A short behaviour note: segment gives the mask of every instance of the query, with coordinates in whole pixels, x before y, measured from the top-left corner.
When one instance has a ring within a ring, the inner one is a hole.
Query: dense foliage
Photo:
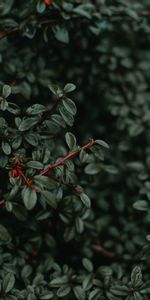
[[[150,4],[148,0],[139,1],[111,0],[29,0],[25,1],[13,0],[0,1],[0,147],[0,299],[11,300],[42,300],[63,298],[67,300],[148,300],[150,293],[149,267],[150,263],[150,235],[149,231],[150,217],[150,92],[149,84],[150,80]]]

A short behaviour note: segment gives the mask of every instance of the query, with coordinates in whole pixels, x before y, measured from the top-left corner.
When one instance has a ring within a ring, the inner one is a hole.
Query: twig
[[[62,180],[61,179],[54,176],[55,175],[47,174],[46,176],[57,182],[67,186],[71,188],[72,190],[73,188],[73,191],[77,193],[81,193],[82,191],[83,190],[79,187],[78,187],[72,183],[66,183]]]
[[[102,254],[103,256],[111,258],[114,257],[114,253],[105,249],[98,243],[99,244],[93,245],[93,249],[98,252]]]
[[[4,31],[0,32],[0,40],[6,37],[15,32],[21,31],[20,30],[20,29],[18,26],[8,31]]]
[[[42,26],[47,25],[55,23],[57,24],[59,20],[59,24],[60,22],[64,22],[69,20],[71,19],[65,20],[61,17],[63,16],[58,15],[59,18],[47,20],[43,20],[36,24],[38,25],[37,28],[39,25]],[[14,33],[14,32],[18,32],[22,30],[22,28],[21,23],[20,25],[8,31],[4,31],[0,32],[0,40]],[[112,13],[111,17],[117,16],[124,17],[129,17],[129,16],[126,11],[119,11],[121,12],[116,12]],[[149,17],[150,15],[150,11],[143,11],[141,12],[137,12],[137,15],[140,17]],[[75,19],[79,19],[80,18],[85,19],[85,17],[83,15],[82,17],[77,15],[73,15],[71,16]],[[98,11],[105,17],[110,17],[109,15],[102,11]],[[35,19],[34,21],[38,21],[37,22],[39,21]],[[33,16],[32,17],[33,19]],[[31,20],[32,22],[32,19]]]
[[[64,22],[69,21],[64,19],[59,14],[58,18],[52,19],[48,19],[40,21],[38,20],[33,18],[33,15],[32,18],[32,19],[28,21],[36,21],[37,23],[37,28],[41,26],[44,26],[52,24],[58,24],[58,20],[60,24],[61,23]],[[6,31],[4,31],[0,32],[0,40],[14,33],[15,32],[21,32],[22,28],[21,23],[20,25],[10,30]],[[73,19],[78,19],[82,17],[80,16],[75,15],[71,17],[75,18]],[[84,18],[83,16],[82,19]],[[39,21],[39,23],[37,22]]]
[[[21,169],[19,169],[19,174],[24,180],[28,187],[30,184],[29,179],[25,176]]]
[[[59,103],[58,99],[57,101],[53,106],[53,107],[49,109],[45,112],[43,114],[41,118],[35,126],[39,126],[47,119],[48,119],[51,114],[56,110]]]
[[[67,160],[69,160],[78,154],[81,150],[79,147],[77,150],[70,152],[63,158],[57,162],[43,170],[38,174],[42,176],[48,173],[50,171],[54,169],[59,166],[63,165]],[[88,149],[96,142],[93,139],[90,139],[89,142],[90,143],[88,143],[81,148],[84,150]]]

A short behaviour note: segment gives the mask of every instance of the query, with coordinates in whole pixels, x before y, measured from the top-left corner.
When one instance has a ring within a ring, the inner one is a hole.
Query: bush
[[[141,3],[137,1],[77,0],[64,1],[54,0],[32,0],[28,1],[6,0],[0,3],[0,64],[1,68],[0,81],[0,251],[0,299],[13,300],[75,299],[82,300],[148,300],[150,292],[149,267],[150,257],[149,213],[150,209],[150,104],[149,73],[150,59],[149,49],[150,43],[150,3],[146,0]]]

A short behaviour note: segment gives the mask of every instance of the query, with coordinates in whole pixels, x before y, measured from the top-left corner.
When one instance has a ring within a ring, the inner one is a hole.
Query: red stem
[[[102,254],[103,256],[111,258],[114,256],[114,253],[105,249],[98,243],[99,244],[93,245],[93,249],[98,252]]]
[[[0,33],[0,40],[13,33],[19,31],[19,28],[17,27],[10,30],[1,32]]]
[[[27,185],[28,187],[29,185],[29,179],[23,174],[22,170],[19,170],[20,177],[21,176],[22,176]]]
[[[5,200],[1,200],[0,202],[0,206],[4,204],[5,204]]]
[[[64,164],[67,160],[69,160],[78,154],[81,150],[80,148],[76,150],[68,153],[65,157],[60,160],[52,165],[41,171],[41,172],[38,174],[42,176],[46,174],[53,169],[59,166]],[[90,139],[89,142],[90,143],[88,143],[81,148],[84,150],[88,149],[96,142],[93,139]]]

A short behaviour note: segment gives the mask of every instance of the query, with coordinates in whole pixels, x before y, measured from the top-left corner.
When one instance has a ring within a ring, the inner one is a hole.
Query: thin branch
[[[82,192],[81,188],[80,188],[76,186],[72,183],[66,183],[62,180],[50,174],[48,174],[49,172],[59,166],[64,164],[67,160],[69,160],[75,156],[80,152],[81,148],[79,148],[77,150],[70,152],[63,158],[59,161],[43,170],[38,174],[41,176],[45,175],[58,182],[62,184],[64,184],[68,186],[73,189],[76,193],[80,193]],[[19,176],[21,176],[24,180],[25,184],[29,187],[32,185],[32,181],[31,183],[30,180],[23,172],[20,168],[17,168],[16,171],[17,171]],[[88,143],[82,147],[83,150],[89,149],[95,142],[93,139],[90,139]],[[1,200],[0,205],[4,204]]]
[[[59,20],[59,23],[71,20],[73,19],[64,20],[59,14],[58,18],[54,19],[43,20],[36,24],[38,25],[37,27],[41,26],[45,26],[46,25],[58,23]],[[22,26],[20,25],[10,30],[6,31],[1,31],[0,34],[0,40],[16,32],[20,32],[22,30]],[[124,17],[130,17],[127,13],[126,11],[119,11],[121,12],[116,12],[112,13],[111,17],[117,16]],[[149,17],[150,15],[150,11],[143,11],[141,12],[137,12],[137,15],[140,17]],[[72,15],[71,17],[74,19],[85,19],[85,17],[84,16]],[[102,11],[99,11],[99,13],[105,17],[110,17],[109,15]],[[35,19],[34,21],[38,21],[37,22],[39,21]],[[33,19],[33,16],[32,17]]]
[[[35,20],[32,15],[32,18],[32,19],[28,21],[36,21],[37,23],[37,28],[41,26],[44,26],[52,24],[58,24],[59,21],[59,24],[63,22],[65,22],[71,19],[66,20],[62,18],[63,17],[59,15],[57,18],[52,19],[50,18],[51,19],[42,20],[40,21],[36,19]],[[6,31],[1,31],[0,34],[0,40],[16,32],[21,32],[22,28],[21,23],[20,25],[10,30]],[[75,16],[71,16],[75,19],[82,19],[86,17],[80,17],[82,16],[73,15]],[[39,24],[38,22],[39,21]]]
[[[30,183],[29,178],[25,176],[21,169],[19,169],[19,174],[24,180],[28,187],[29,185],[30,187]]]
[[[50,171],[54,169],[59,166],[63,165],[67,160],[69,160],[78,154],[81,150],[81,148],[79,148],[77,150],[69,152],[66,156],[57,162],[43,170],[38,174],[42,176],[48,173]],[[89,142],[90,143],[88,143],[82,147],[83,150],[89,149],[95,142],[93,139],[90,139]]]
[[[140,11],[138,15],[141,16],[150,16],[150,11],[142,11],[141,13]]]
[[[114,257],[114,253],[105,249],[98,243],[99,244],[93,245],[93,249],[97,252],[101,253],[103,256],[111,258]]]
[[[6,37],[14,33],[15,32],[21,31],[20,30],[20,29],[18,26],[8,31],[4,31],[0,32],[0,40],[1,40]]]
[[[61,179],[54,176],[55,175],[47,174],[46,176],[59,183],[67,186],[71,188],[72,190],[73,188],[73,191],[77,193],[81,193],[82,191],[83,190],[79,187],[78,187],[72,183],[66,183],[62,180]]]
[[[45,112],[43,114],[41,118],[35,126],[39,126],[47,119],[48,119],[51,114],[56,110],[59,103],[58,99],[57,101],[53,106],[53,107],[49,109]]]

